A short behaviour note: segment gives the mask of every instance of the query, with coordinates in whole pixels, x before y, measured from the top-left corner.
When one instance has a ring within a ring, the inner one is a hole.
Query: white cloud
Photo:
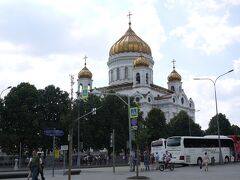
[[[198,14],[193,14],[189,19],[187,24],[183,26],[178,27],[172,31],[170,33],[171,36],[176,36],[180,38],[181,38],[188,48],[198,49],[203,51],[207,53],[208,54],[214,54],[218,53],[222,51],[228,46],[240,41],[240,26],[228,26],[227,22],[229,15],[227,12],[223,17],[213,16],[201,16]]]
[[[234,63],[234,71],[239,72],[240,72],[240,58],[238,58],[238,59],[233,61]]]
[[[12,54],[10,55],[25,53],[31,50],[31,47],[27,45],[23,44],[15,44],[8,41],[0,41],[0,52],[1,56],[9,55]]]
[[[196,122],[202,126],[202,129],[208,129],[208,124],[211,118],[216,115],[216,108],[213,83],[207,80],[206,81],[202,80],[196,81],[192,79],[196,78],[190,72],[186,71],[182,71],[181,75],[185,78],[183,84],[184,89],[186,94],[192,98],[195,103],[195,109],[201,111],[196,112],[195,117],[196,115]],[[231,124],[235,124],[240,125],[238,113],[237,113],[240,107],[240,97],[239,93],[240,89],[240,80],[232,78],[226,77],[222,77],[222,79],[218,79],[216,85],[217,98],[218,108],[218,112],[226,115],[229,120]],[[207,77],[214,80],[217,78],[215,77]]]
[[[167,0],[164,2],[164,6],[169,9],[173,9],[173,8],[181,6],[184,7],[184,10],[190,12],[188,13],[196,12],[196,11],[200,13],[203,12],[214,12],[222,10],[227,8],[228,7],[236,6],[240,5],[240,1],[238,0],[203,0],[199,1],[193,0]]]

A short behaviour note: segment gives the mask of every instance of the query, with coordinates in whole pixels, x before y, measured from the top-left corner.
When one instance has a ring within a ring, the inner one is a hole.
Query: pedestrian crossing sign
[[[138,116],[138,107],[132,107],[134,108],[130,108],[130,118],[137,118]]]

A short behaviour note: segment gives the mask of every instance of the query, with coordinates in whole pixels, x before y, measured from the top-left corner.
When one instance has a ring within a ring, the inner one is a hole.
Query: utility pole
[[[115,130],[114,128],[111,136],[112,141],[113,153],[113,173],[115,173]]]
[[[68,136],[69,144],[69,157],[68,172],[68,180],[71,180],[71,176],[72,160],[72,150],[73,138],[72,140],[73,136],[73,131],[72,124],[69,131],[69,138]],[[70,117],[72,121],[72,117],[73,101],[73,90],[74,80],[74,76],[72,75],[70,75],[71,87],[71,103],[70,107],[71,105],[70,109],[71,107],[70,113],[71,113]]]

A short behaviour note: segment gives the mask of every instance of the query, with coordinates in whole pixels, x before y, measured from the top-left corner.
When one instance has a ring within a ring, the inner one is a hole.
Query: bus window
[[[152,147],[162,146],[163,145],[162,141],[155,141],[157,142],[152,142]]]
[[[181,137],[180,139],[180,137],[178,138],[169,138],[167,141],[167,146],[180,146]]]

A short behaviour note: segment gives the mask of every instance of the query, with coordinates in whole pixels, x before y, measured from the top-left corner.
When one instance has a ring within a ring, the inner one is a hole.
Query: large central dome
[[[128,52],[137,52],[147,54],[151,56],[151,50],[147,43],[144,42],[141,38],[137,36],[133,30],[132,30],[130,26],[129,28],[125,34],[111,47],[109,54],[110,56],[121,53]]]

